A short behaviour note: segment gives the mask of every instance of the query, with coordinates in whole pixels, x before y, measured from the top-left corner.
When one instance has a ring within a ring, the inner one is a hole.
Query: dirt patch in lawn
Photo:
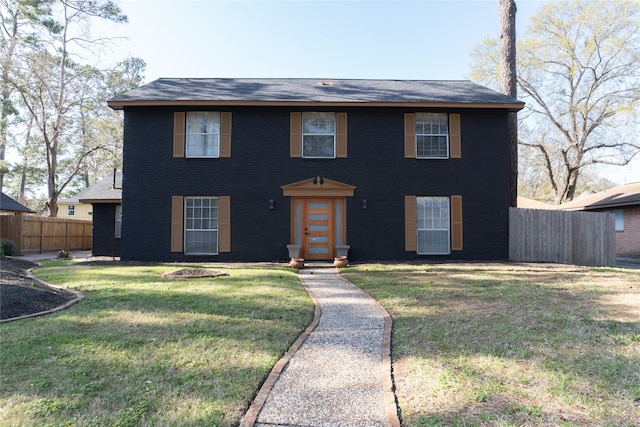
[[[67,290],[48,286],[28,275],[27,270],[37,266],[34,263],[26,260],[7,258],[0,261],[0,320],[5,320],[47,311],[61,306],[77,298],[77,294]]]
[[[198,278],[212,277],[223,276],[228,276],[229,274],[223,271],[219,270],[214,270],[198,268],[184,268],[176,271],[166,272],[162,274],[162,278],[169,279],[175,279]]]

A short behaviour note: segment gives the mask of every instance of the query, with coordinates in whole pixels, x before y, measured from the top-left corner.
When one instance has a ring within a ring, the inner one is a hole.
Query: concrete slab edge
[[[239,425],[241,427],[252,427],[256,424],[258,416],[275,384],[293,356],[319,324],[322,312],[319,301],[307,287],[302,280],[299,281],[305,289],[315,306],[314,314],[314,318],[311,323],[292,345],[282,358],[276,363],[246,412],[242,418]]]
[[[68,308],[75,304],[84,299],[84,295],[77,291],[71,289],[63,288],[59,286],[49,283],[38,278],[33,275],[32,269],[28,269],[26,272],[27,277],[38,282],[43,285],[53,288],[67,291],[72,293],[77,297],[55,308],[48,310],[36,313],[29,314],[13,318],[5,319],[0,320],[0,323],[6,323],[14,321],[22,320],[27,318],[38,317],[57,312]]]

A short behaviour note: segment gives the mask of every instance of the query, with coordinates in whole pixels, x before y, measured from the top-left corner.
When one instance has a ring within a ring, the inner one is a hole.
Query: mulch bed
[[[72,292],[47,286],[34,279],[27,276],[26,271],[36,266],[34,262],[13,258],[7,258],[0,261],[0,320],[9,319],[50,310],[60,306],[78,297]]]

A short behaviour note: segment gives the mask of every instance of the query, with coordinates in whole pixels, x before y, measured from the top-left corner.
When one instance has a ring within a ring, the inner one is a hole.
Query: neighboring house
[[[623,257],[640,257],[640,182],[618,186],[592,195],[582,195],[570,202],[559,205],[555,209],[593,211],[609,211],[615,213],[616,249],[616,255]]]
[[[2,192],[0,200],[0,212],[8,214],[21,215],[27,213],[36,213],[36,212],[21,204],[9,196]]]
[[[348,250],[350,260],[487,260],[508,258],[509,203],[509,148],[507,128],[507,114],[524,108],[522,102],[468,81],[334,80],[299,79],[160,79],[109,100],[111,108],[124,110],[124,169],[121,259],[163,261],[269,261],[299,255],[308,260],[328,260]]]
[[[90,204],[80,203],[78,196],[82,194],[81,192],[71,197],[58,200],[58,217],[61,218],[77,219],[82,220],[92,220],[92,208]]]
[[[92,186],[87,188],[77,195],[79,202],[85,204],[92,206],[92,219],[93,223],[92,242],[92,254],[95,256],[120,256],[121,225],[122,223],[122,172],[118,172],[114,171]]]
[[[554,209],[554,206],[546,203],[520,196],[517,196],[517,207],[523,209],[541,209],[545,210]]]

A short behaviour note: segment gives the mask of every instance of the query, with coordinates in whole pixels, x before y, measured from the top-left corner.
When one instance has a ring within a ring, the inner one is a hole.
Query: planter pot
[[[300,254],[301,245],[289,244],[288,243],[287,248],[289,253],[289,257],[292,258],[299,258]]]
[[[341,268],[347,267],[349,262],[347,257],[345,256],[334,257],[334,266]]]
[[[302,258],[291,258],[291,260],[289,264],[291,268],[302,269],[304,266],[304,259]]]
[[[339,257],[346,257],[348,256],[348,252],[350,248],[350,245],[337,245],[335,246],[336,250],[336,256]]]

